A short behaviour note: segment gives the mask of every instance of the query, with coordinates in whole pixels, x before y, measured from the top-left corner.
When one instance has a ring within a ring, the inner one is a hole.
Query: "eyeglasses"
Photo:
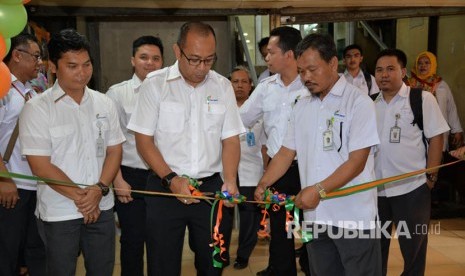
[[[16,49],[17,51],[28,54],[34,58],[35,62],[39,61],[40,59],[42,62],[42,58],[40,54],[32,54],[25,50],[21,49]]]
[[[190,66],[197,66],[201,64],[203,62],[206,66],[210,66],[214,64],[216,62],[217,58],[216,54],[212,57],[206,59],[192,58],[187,57],[187,55],[182,51],[184,50],[180,49],[181,53],[187,60]]]

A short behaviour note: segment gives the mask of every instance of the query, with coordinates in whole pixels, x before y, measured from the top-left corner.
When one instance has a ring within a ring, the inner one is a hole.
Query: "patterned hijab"
[[[410,86],[413,87],[422,88],[423,90],[431,92],[435,94],[438,84],[442,81],[442,78],[436,75],[437,67],[437,62],[436,57],[433,53],[426,51],[419,53],[416,59],[415,63],[412,69],[412,77],[408,81]],[[430,70],[426,74],[420,75],[419,73],[420,71],[418,67],[419,58],[426,57],[430,60]]]

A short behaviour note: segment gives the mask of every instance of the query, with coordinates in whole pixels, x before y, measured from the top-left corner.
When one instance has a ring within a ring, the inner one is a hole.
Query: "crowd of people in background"
[[[194,265],[199,275],[220,275],[234,255],[233,269],[245,269],[257,242],[261,213],[257,204],[239,204],[239,232],[237,252],[230,252],[235,205],[228,201],[213,210],[213,215],[222,214],[220,253],[211,246],[211,202],[191,197],[193,188],[211,195],[218,191],[263,201],[268,193],[295,195],[295,206],[303,210],[302,224],[321,231],[299,250],[301,270],[307,275],[386,275],[390,241],[388,237],[334,237],[333,233],[352,231],[368,234],[386,224],[388,233],[402,222],[411,232],[411,237],[398,237],[404,262],[403,275],[423,275],[425,271],[428,235],[413,232],[416,227],[429,224],[433,191],[438,178],[438,168],[445,157],[465,159],[464,136],[451,89],[437,71],[436,55],[427,51],[419,53],[408,78],[406,54],[398,49],[385,49],[378,53],[372,75],[363,68],[363,48],[355,44],[345,47],[342,58],[345,70],[340,73],[336,46],[329,35],[311,34],[303,38],[299,30],[285,26],[275,28],[257,44],[267,66],[254,86],[250,72],[245,65],[236,66],[226,78],[212,69],[219,58],[216,53],[217,39],[212,26],[201,22],[186,22],[181,28],[173,50],[177,60],[164,68],[164,45],[158,37],[147,35],[133,40],[131,63],[134,73],[130,79],[114,85],[104,94],[88,87],[93,71],[89,41],[75,30],[67,29],[53,35],[47,45],[48,66],[57,79],[51,87],[42,72],[42,51],[36,38],[28,33],[12,38],[11,49],[4,61],[12,75],[11,90],[0,101],[0,170],[42,178],[42,185],[33,179],[0,178],[0,275],[75,275],[78,255],[82,253],[87,275],[112,275],[115,262],[115,210],[121,230],[120,241],[121,275],[181,275],[182,255],[186,227],[188,231],[188,243],[195,256]],[[256,275],[297,275],[295,240],[288,233],[286,207],[269,212],[270,239],[268,265]],[[434,168],[416,176],[345,197],[328,200],[327,194],[336,190],[425,168]],[[176,197],[149,195],[140,192],[173,193]],[[147,264],[144,272],[144,250]]]

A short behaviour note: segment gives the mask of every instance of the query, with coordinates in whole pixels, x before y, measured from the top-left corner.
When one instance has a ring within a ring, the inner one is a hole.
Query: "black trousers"
[[[425,270],[427,249],[428,233],[427,234],[430,219],[431,203],[431,193],[426,183],[411,192],[403,195],[391,197],[378,197],[378,206],[379,218],[382,226],[388,222],[392,222],[386,229],[387,233],[392,233],[392,224],[395,224],[399,232],[404,234],[398,236],[399,243],[402,255],[404,259],[404,270],[402,275],[424,275]],[[387,275],[387,264],[389,252],[390,239],[381,234],[382,269],[383,275]],[[408,233],[410,236],[403,235]]]
[[[222,269],[213,267],[212,254],[214,249],[208,245],[212,242],[211,236],[210,213],[211,209],[211,205],[203,200],[198,204],[185,205],[174,197],[156,196],[145,196],[147,207],[147,257],[148,275],[153,276],[165,275],[170,276],[181,275],[182,254],[184,241],[185,229],[188,228],[189,234],[189,245],[195,256],[194,264],[197,270],[197,275],[221,275]],[[223,182],[219,174],[215,177],[205,182],[199,187],[202,192],[213,192],[220,191]],[[170,192],[162,187],[160,178],[151,173],[147,186],[147,190],[151,191],[166,192]],[[232,208],[223,207],[223,220],[221,224],[220,231],[226,234],[226,230],[231,228],[232,218]],[[230,235],[225,236],[225,242],[229,243],[230,239]]]
[[[133,201],[128,203],[122,203],[116,199],[115,204],[115,209],[118,215],[119,222],[121,227],[120,247],[121,275],[126,276],[144,276],[144,249],[146,238],[146,206],[143,194],[137,193],[132,193]],[[121,166],[122,178],[131,186],[132,190],[146,190],[146,186],[150,171],[131,167]]]
[[[36,203],[36,191],[18,189],[19,199],[14,209],[7,209],[0,205],[0,275],[18,275],[18,255],[24,253],[25,264],[27,265],[30,275],[46,275],[46,263],[45,248],[38,231],[36,218],[34,214]],[[22,246],[24,252],[19,251]]]
[[[240,258],[244,260],[248,260],[257,242],[257,233],[260,227],[261,210],[256,204],[246,203],[238,204],[240,222],[239,233],[239,242],[237,252],[237,258]],[[249,200],[253,200],[256,187],[239,187],[240,194],[245,196]]]
[[[365,236],[372,234],[371,238],[366,238],[359,235],[348,238],[344,238],[343,233],[347,233],[347,229],[331,226],[327,226],[324,231],[320,231],[315,235],[313,240],[307,243],[308,256],[310,265],[310,269],[311,275],[344,275],[348,276],[352,275],[377,276],[381,275],[381,262],[380,243],[374,234],[374,230],[349,230],[348,232],[351,234],[356,232],[361,233]]]
[[[289,238],[286,229],[286,211],[284,206],[281,206],[280,210],[275,212],[269,209],[271,237],[269,249],[270,254],[269,265],[271,265],[275,274],[279,276],[288,276],[297,274],[296,266],[294,238]],[[270,188],[280,193],[284,193],[287,195],[297,195],[301,188],[298,166],[295,161],[293,163],[283,177],[282,177],[273,185]]]

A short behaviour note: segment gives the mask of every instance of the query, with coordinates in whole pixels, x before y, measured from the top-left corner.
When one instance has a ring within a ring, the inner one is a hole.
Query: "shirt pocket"
[[[64,125],[50,128],[50,132],[52,145],[52,152],[58,155],[72,154],[76,153],[76,145],[77,141],[75,140],[76,136],[76,132],[72,125]]]
[[[97,140],[100,136],[104,141],[105,147],[108,143],[108,141],[110,133],[110,125],[108,117],[108,114],[98,114],[98,116],[94,120],[92,124],[93,125],[94,141],[98,141]]]
[[[158,122],[158,128],[161,132],[172,133],[180,133],[184,129],[185,115],[185,108],[183,104],[174,102],[160,102],[160,110]]]
[[[225,117],[226,110],[226,106],[223,104],[218,104],[220,103],[216,104],[204,104],[203,106],[204,126],[204,130],[211,132],[220,132],[222,128]]]

